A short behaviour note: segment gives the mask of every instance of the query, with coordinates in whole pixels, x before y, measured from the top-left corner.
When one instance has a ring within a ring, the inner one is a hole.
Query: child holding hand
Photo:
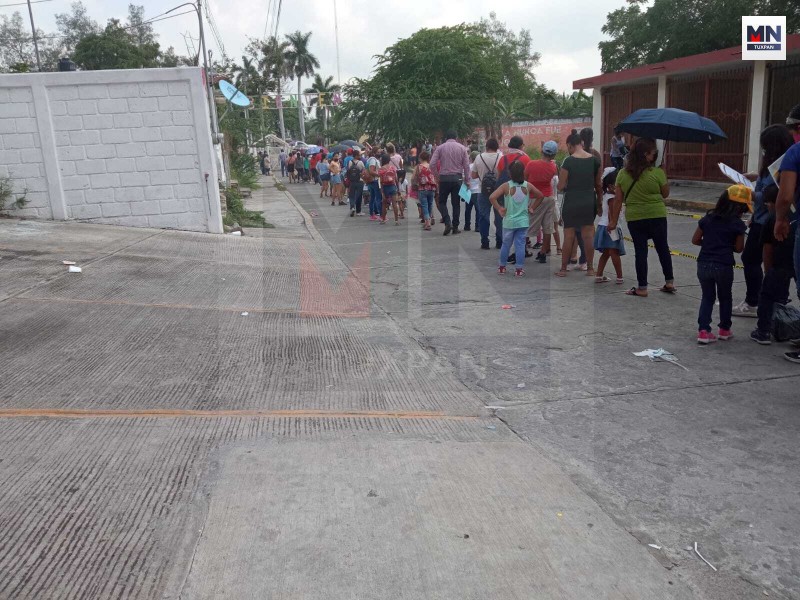
[[[626,253],[621,228],[617,227],[612,231],[608,229],[609,219],[609,203],[615,199],[615,185],[617,173],[617,169],[611,166],[604,171],[602,182],[603,190],[602,209],[595,233],[594,244],[595,250],[601,253],[594,283],[605,283],[611,280],[603,274],[609,258],[612,263],[616,273],[616,284],[624,284],[621,259]]]

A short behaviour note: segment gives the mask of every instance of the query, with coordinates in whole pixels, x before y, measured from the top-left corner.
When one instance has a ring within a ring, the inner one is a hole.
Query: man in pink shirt
[[[439,207],[445,227],[443,236],[448,236],[452,230],[454,235],[460,233],[459,227],[460,217],[460,202],[459,191],[463,182],[469,179],[470,170],[468,152],[466,147],[456,141],[457,133],[450,129],[445,135],[446,141],[435,149],[430,162],[431,169],[439,184]],[[447,201],[449,195],[453,213],[452,222],[448,210]]]

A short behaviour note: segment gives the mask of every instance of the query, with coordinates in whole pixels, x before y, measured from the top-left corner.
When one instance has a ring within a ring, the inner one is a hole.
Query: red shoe
[[[726,341],[732,338],[733,334],[731,330],[720,328],[718,332],[717,338],[720,340]]]
[[[505,275],[507,270],[505,266],[499,266],[498,269],[498,274],[500,275]]]
[[[713,343],[717,341],[717,337],[709,331],[701,330],[698,332],[697,343],[705,345]]]
[[[525,275],[525,273],[524,269],[520,268],[516,268],[515,273],[515,277],[521,277]]]

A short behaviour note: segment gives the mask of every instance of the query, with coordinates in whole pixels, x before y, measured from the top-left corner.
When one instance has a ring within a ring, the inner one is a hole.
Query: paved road
[[[553,277],[554,265],[528,264],[525,279],[496,276],[497,251],[480,251],[476,232],[442,238],[440,227],[424,233],[413,219],[396,228],[349,217],[345,208],[321,203],[313,186],[294,185],[289,188],[305,209],[318,215],[313,222],[338,255],[350,266],[369,256],[368,277],[374,302],[439,360],[445,360],[486,405],[502,406],[496,413],[516,435],[554,462],[622,528],[643,544],[664,546],[658,558],[703,599],[760,598],[767,588],[771,596],[800,598],[800,518],[796,509],[800,478],[795,452],[800,413],[796,389],[800,381],[800,370],[782,359],[783,345],[761,348],[747,339],[753,320],[735,319],[735,340],[703,348],[694,343],[700,293],[692,258],[674,256],[678,295],[654,292],[646,299],[625,297],[615,284],[598,285],[575,272],[564,280]],[[697,254],[690,242],[697,220],[686,214],[669,217],[672,250]],[[661,346],[673,352],[687,369],[632,356],[632,352]],[[695,542],[720,571],[716,574],[685,549]],[[624,261],[625,276],[631,285],[636,280],[631,243]],[[650,256],[651,282],[659,283],[660,268],[654,253]],[[735,299],[741,300],[744,293],[742,270],[736,269]],[[501,310],[503,303],[517,306],[513,311]]]
[[[515,349],[529,344],[524,306],[538,300],[519,285],[515,296],[471,272],[466,239],[461,262],[454,261],[460,241],[438,238],[422,246],[411,227],[390,229],[351,224],[340,209],[319,210],[322,239],[285,195],[270,186],[256,199],[279,227],[243,237],[46,222],[0,220],[0,515],[0,598],[221,598],[566,599],[607,598],[678,599],[701,597],[671,567],[672,550],[656,551],[629,533],[603,495],[589,489],[555,449],[562,432],[536,424],[537,411],[488,409],[486,405],[536,404],[549,393],[534,369],[517,363]],[[595,363],[592,336],[556,336],[570,355],[571,368],[585,368],[581,419],[590,418]],[[425,271],[409,266],[408,249],[416,246],[425,253]],[[581,293],[565,293],[547,309],[568,316],[561,299],[580,298]],[[494,301],[506,294],[521,306],[502,313]],[[707,553],[738,579],[706,536]],[[83,274],[66,274],[63,259],[78,261]],[[525,359],[546,369],[548,349]],[[311,188],[294,189],[301,201],[312,208]],[[408,301],[409,288],[424,302]]]

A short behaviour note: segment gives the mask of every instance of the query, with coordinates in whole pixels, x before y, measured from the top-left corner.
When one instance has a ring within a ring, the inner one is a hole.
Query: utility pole
[[[32,30],[33,41],[35,49],[35,53],[37,66],[37,71],[41,72],[41,67],[37,36],[36,30],[34,22],[31,4],[31,0],[27,0]]]
[[[339,51],[338,21],[338,17],[337,4],[336,0],[333,0],[334,12],[335,37],[336,49],[337,75],[337,84],[341,86],[340,60]]]

